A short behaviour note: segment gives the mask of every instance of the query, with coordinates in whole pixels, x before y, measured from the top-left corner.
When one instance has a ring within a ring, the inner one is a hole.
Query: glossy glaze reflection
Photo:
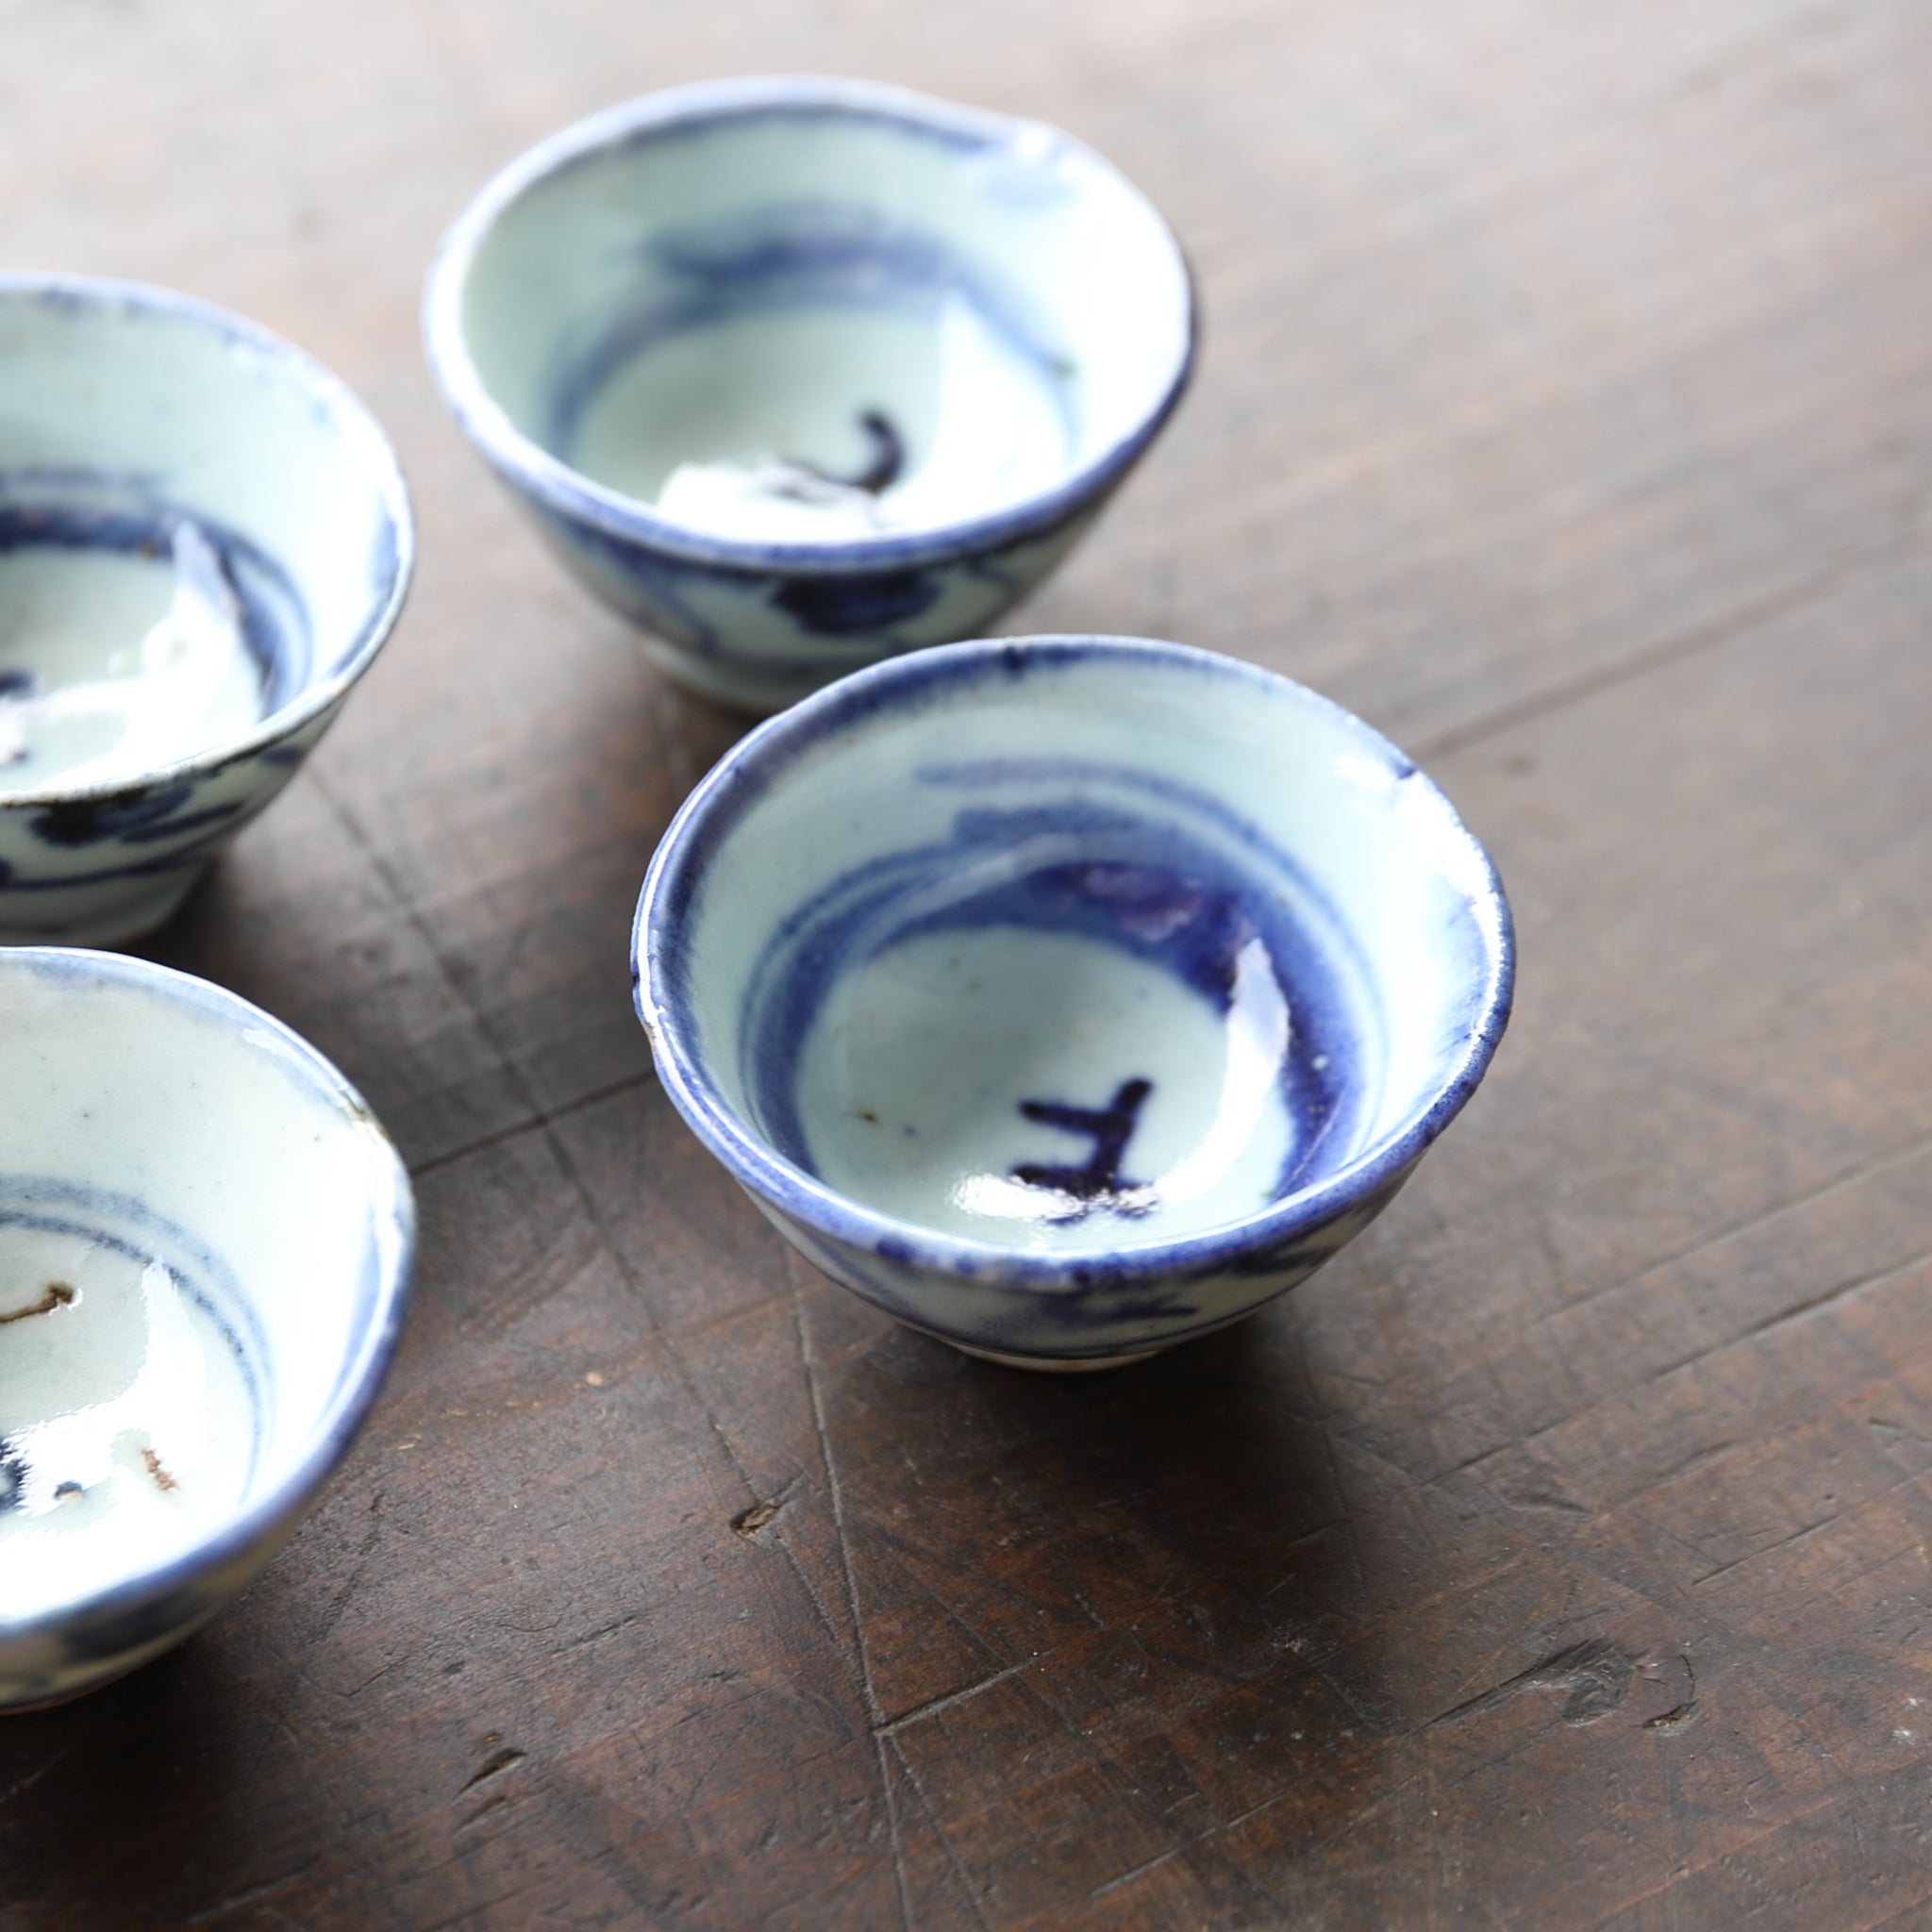
[[[134,1243],[42,1214],[0,1208],[0,1614],[19,1617],[102,1590],[182,1553],[233,1513],[249,1484],[258,1439],[257,1381],[238,1336],[200,1283]]]
[[[266,669],[249,647],[250,625],[241,592],[208,534],[186,517],[127,548],[93,541],[47,518],[48,536],[0,544],[0,795],[131,780],[247,732],[264,715]]]

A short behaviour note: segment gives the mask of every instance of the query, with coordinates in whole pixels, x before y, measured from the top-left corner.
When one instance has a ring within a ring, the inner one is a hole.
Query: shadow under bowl
[[[230,993],[165,968],[104,953],[22,948],[0,955],[0,1712],[33,1707],[95,1688],[176,1643],[239,1591],[290,1537],[372,1404],[401,1331],[413,1248],[413,1207],[406,1173],[388,1138],[338,1072],[286,1027]]]
[[[1378,1213],[1476,1086],[1507,1022],[1514,967],[1508,909],[1490,860],[1435,786],[1389,742],[1339,707],[1272,673],[1186,647],[1121,639],[1053,638],[948,646],[853,675],[749,736],[694,791],[652,860],[633,938],[638,1004],[665,1088],[689,1123],[795,1246],[835,1279],[905,1321],[972,1350],[1041,1366],[1095,1365],[1142,1354],[1234,1321],[1311,1272]]]
[[[446,237],[428,280],[424,324],[429,361],[457,419],[572,573],[647,632],[643,647],[667,674],[710,698],[770,712],[862,664],[926,644],[976,636],[1058,561],[1178,402],[1192,361],[1192,290],[1177,243],[1153,206],[1108,162],[1056,129],[858,81],[802,78],[715,82],[653,94],[571,127],[522,157],[481,192]]]

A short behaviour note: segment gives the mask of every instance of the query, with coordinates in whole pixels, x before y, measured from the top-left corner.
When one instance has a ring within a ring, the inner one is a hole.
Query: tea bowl
[[[407,1174],[388,1138],[341,1074],[289,1029],[233,994],[161,966],[100,952],[25,947],[0,957],[0,1713],[63,1700],[126,1672],[181,1640],[237,1593],[283,1545],[346,1448],[375,1396],[400,1333],[411,1264],[414,1214]]]
[[[1181,645],[1115,638],[1056,637],[944,646],[854,674],[750,734],[696,788],[658,848],[641,891],[632,943],[637,1004],[664,1089],[692,1129],[794,1246],[828,1275],[902,1321],[972,1352],[1024,1367],[1082,1368],[1123,1362],[1237,1321],[1326,1261],[1385,1207],[1479,1082],[1507,1019],[1513,977],[1511,919],[1494,868],[1437,788],[1385,739],[1338,706],[1271,672]]]
[[[1139,458],[1180,398],[1193,356],[1192,286],[1177,242],[1152,205],[1113,166],[1058,129],[868,83],[773,77],[681,87],[610,109],[542,142],[486,186],[447,234],[427,280],[424,329],[429,362],[457,420],[563,562],[592,592],[643,627],[643,649],[673,678],[728,706],[769,712],[864,664],[920,646],[978,635],[1054,567]]]
[[[0,274],[0,942],[116,944],[158,926],[175,910],[214,852],[272,801],[328,726],[388,636],[404,596],[413,553],[409,507],[396,458],[372,416],[337,379],[291,345],[230,313],[169,291],[95,278]]]

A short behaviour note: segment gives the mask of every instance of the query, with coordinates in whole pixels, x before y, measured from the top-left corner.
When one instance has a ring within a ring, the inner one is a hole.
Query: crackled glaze
[[[413,1216],[407,1175],[387,1139],[340,1074],[282,1025],[231,994],[162,967],[100,953],[23,947],[0,959],[0,1711],[31,1707],[91,1688],[175,1642],[232,1595],[285,1541],[373,1400],[400,1328],[410,1262]]]
[[[697,788],[655,857],[637,916],[638,1004],[673,1101],[783,1232],[828,1274],[912,1324],[981,1352],[1053,1364],[1124,1358],[1234,1320],[1320,1265],[1381,1208],[1479,1079],[1507,1016],[1512,970],[1507,909],[1488,860],[1429,780],[1360,722],[1287,680],[1200,651],[1119,639],[1044,639],[947,647],[848,678],[746,739]]]
[[[672,675],[724,701],[768,711],[875,658],[979,632],[1055,565],[1150,441],[1177,401],[1192,361],[1192,294],[1177,244],[1150,204],[1108,163],[1057,130],[855,81],[783,79],[708,84],[650,96],[566,130],[510,165],[458,219],[439,254],[425,298],[425,341],[434,371],[458,420],[574,573],[650,633],[645,647]]]

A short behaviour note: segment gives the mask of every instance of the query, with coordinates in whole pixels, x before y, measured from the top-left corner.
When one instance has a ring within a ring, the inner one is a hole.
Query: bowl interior
[[[850,88],[815,97],[694,98],[688,107],[625,111],[558,138],[483,228],[460,288],[460,327],[480,383],[520,434],[599,486],[719,535],[786,541],[938,527],[1030,499],[1097,459],[1158,411],[1187,358],[1188,279],[1171,234],[1144,198],[1101,159],[1046,127]]]
[[[318,684],[348,673],[374,643],[392,610],[408,538],[401,480],[384,440],[358,403],[303,356],[232,318],[159,291],[114,284],[0,278],[0,797],[125,780],[239,740]]]
[[[694,801],[646,899],[647,995],[671,1079],[713,1138],[880,1214],[941,1234],[1041,1251],[1106,1250],[1171,1241],[1248,1220],[1415,1128],[1467,1068],[1507,975],[1503,908],[1486,859],[1436,789],[1367,726],[1289,682],[1202,653],[1090,641],[933,652],[872,672],[767,727]]]
[[[0,958],[0,1088],[17,1100],[0,1115],[0,1623],[82,1599],[182,1555],[333,1457],[371,1388],[398,1312],[408,1225],[408,1188],[391,1145],[318,1059],[242,1003],[180,976],[93,955],[40,952]]]

